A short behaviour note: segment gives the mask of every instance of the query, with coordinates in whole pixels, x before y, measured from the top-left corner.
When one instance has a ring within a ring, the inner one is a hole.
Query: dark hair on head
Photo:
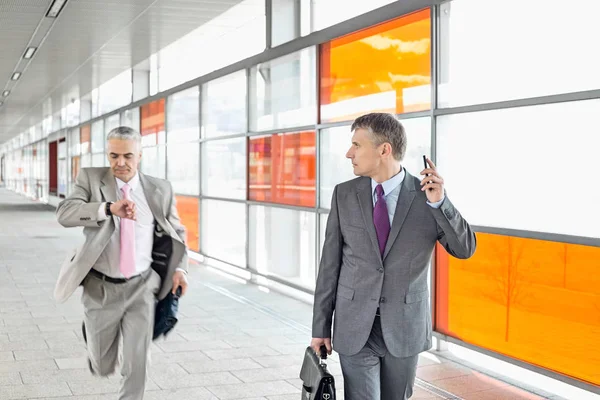
[[[358,129],[366,129],[372,134],[374,146],[378,146],[385,142],[390,143],[393,157],[398,161],[402,161],[405,155],[407,142],[405,130],[402,124],[398,121],[394,115],[387,113],[369,113],[357,118],[353,123],[351,127],[351,131]]]

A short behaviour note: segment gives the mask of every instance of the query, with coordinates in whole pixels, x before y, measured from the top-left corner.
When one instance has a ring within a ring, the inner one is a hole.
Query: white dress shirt
[[[152,251],[154,240],[154,217],[151,211],[144,193],[138,174],[136,174],[128,183],[130,187],[130,200],[135,203],[137,221],[135,221],[135,271],[134,275],[138,275],[150,268],[152,261]],[[120,271],[120,218],[115,216],[117,222],[115,231],[106,247],[93,267],[96,270],[107,276],[115,278],[123,278],[124,276]],[[126,183],[115,177],[118,189],[117,192],[117,199],[120,200],[124,197],[121,189]],[[105,203],[103,203],[98,210],[98,221],[109,219],[105,211]]]

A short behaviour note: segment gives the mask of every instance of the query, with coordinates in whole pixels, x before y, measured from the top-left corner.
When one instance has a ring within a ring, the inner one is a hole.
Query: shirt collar
[[[405,177],[405,170],[403,167],[400,172],[382,183],[382,186],[384,190],[384,195],[388,195],[390,193],[400,185],[401,185]],[[372,193],[374,193],[376,188],[378,184],[374,179],[371,179]]]
[[[136,173],[128,183],[130,187],[132,192],[136,190],[139,184],[140,178],[139,180],[139,175],[136,171]],[[121,191],[121,190],[126,183],[121,180],[120,179],[115,177],[119,191]]]

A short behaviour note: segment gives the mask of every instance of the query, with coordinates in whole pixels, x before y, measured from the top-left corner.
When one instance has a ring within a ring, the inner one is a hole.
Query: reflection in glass
[[[249,139],[249,199],[253,200],[311,207],[315,206],[316,166],[316,136],[314,131],[295,133],[281,134],[259,137],[253,137]]]
[[[316,87],[315,48],[311,47],[289,55],[264,63],[252,68],[251,73],[252,90],[251,95],[251,130],[256,132],[266,130],[315,124],[316,120]]]
[[[316,219],[314,213],[273,207],[257,206],[250,206],[249,266],[266,275],[274,275],[290,282],[306,287],[314,287],[315,282],[316,240]]]
[[[202,145],[202,195],[223,198],[242,199],[246,199],[246,137],[232,139],[206,141]]]
[[[246,205],[241,203],[235,203],[229,202],[206,199],[201,202],[202,211],[201,228],[203,233],[201,245],[201,252],[209,257],[213,257],[219,260],[231,263],[240,267],[246,267]]]
[[[437,279],[436,284],[436,326],[439,331],[465,341],[599,386],[600,377],[597,373],[600,350],[597,344],[600,340],[600,273],[600,248],[596,247],[477,232],[477,249],[473,257],[465,261],[449,256],[443,248],[438,247],[436,254]]]

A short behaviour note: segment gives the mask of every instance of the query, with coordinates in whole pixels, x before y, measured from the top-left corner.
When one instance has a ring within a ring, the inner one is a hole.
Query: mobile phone
[[[429,166],[427,162],[427,158],[426,155],[421,156],[423,157],[424,168],[426,169],[430,167]],[[433,181],[429,181],[426,183],[430,183]],[[430,176],[430,174],[428,174],[425,176]],[[433,188],[429,188],[430,191]]]

